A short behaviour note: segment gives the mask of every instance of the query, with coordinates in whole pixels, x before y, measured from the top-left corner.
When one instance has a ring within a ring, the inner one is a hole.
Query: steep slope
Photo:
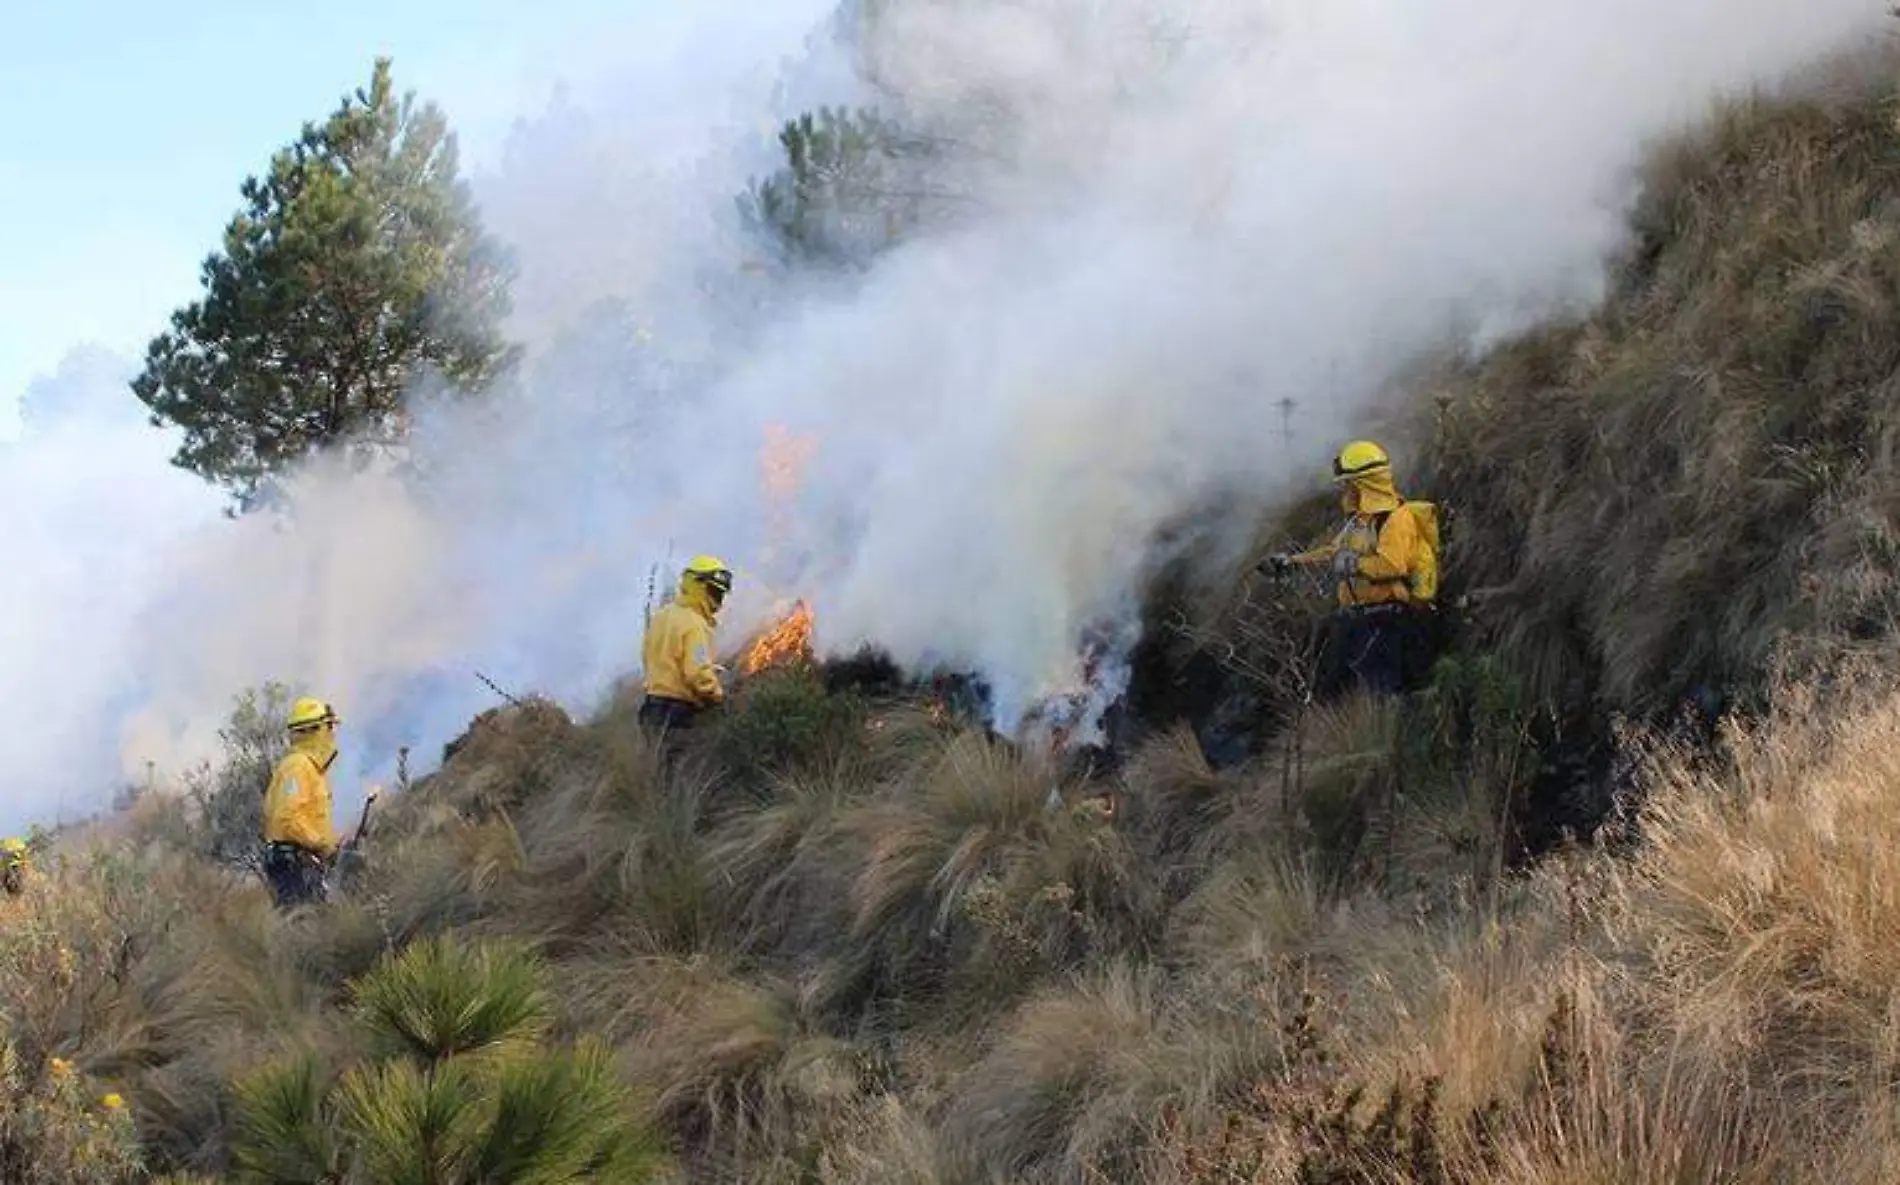
[[[1441,501],[1447,517],[1446,597],[1465,645],[1498,656],[1540,708],[1536,731],[1552,767],[1523,825],[1546,836],[1599,823],[1609,806],[1607,747],[1613,719],[1667,725],[1680,715],[1759,710],[1776,678],[1817,675],[1848,654],[1893,654],[1900,487],[1894,454],[1900,351],[1900,147],[1889,106],[1888,52],[1846,59],[1798,93],[1726,107],[1702,134],[1661,147],[1647,166],[1628,251],[1615,265],[1606,301],[1588,317],[1513,339],[1479,358],[1432,361],[1369,429],[1398,444],[1406,490]],[[1182,566],[1157,588],[1136,697],[1145,716],[1194,715],[1212,752],[1255,750],[1286,722],[1284,685],[1297,681],[1283,642],[1311,625],[1310,590],[1273,589],[1256,576]],[[1248,560],[1315,534],[1331,515],[1323,497],[1265,525]]]
[[[1449,378],[1448,399],[1432,431],[1426,484],[1446,491],[1462,512],[1456,554],[1471,584],[1501,589],[1484,613],[1519,666],[1552,693],[1581,677],[1617,709],[1651,712],[1703,688],[1722,698],[1756,703],[1780,645],[1802,663],[1827,662],[1846,644],[1883,643],[1893,635],[1895,524],[1900,488],[1894,454],[1900,371],[1900,149],[1883,78],[1877,87],[1851,78],[1807,99],[1758,103],[1726,111],[1710,133],[1664,151],[1652,165],[1634,223],[1636,241],[1605,306],[1584,324],[1547,329]]]

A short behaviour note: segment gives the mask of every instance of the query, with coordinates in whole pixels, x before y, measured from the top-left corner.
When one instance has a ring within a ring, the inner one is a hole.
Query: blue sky
[[[196,295],[198,266],[237,207],[239,183],[268,164],[269,155],[366,79],[377,54],[392,56],[398,85],[441,103],[463,141],[466,164],[495,151],[514,118],[540,109],[562,77],[588,74],[614,53],[616,30],[623,36],[675,1],[534,0],[333,0],[315,8],[241,0],[66,0],[8,5],[0,19],[0,440],[15,434],[15,403],[33,377],[52,371],[69,348],[90,340],[136,358],[175,307]]]

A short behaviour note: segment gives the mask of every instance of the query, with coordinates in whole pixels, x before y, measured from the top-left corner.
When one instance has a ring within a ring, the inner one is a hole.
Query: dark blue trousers
[[[1315,689],[1315,698],[1329,701],[1358,688],[1375,694],[1398,695],[1423,683],[1433,662],[1429,610],[1411,606],[1385,605],[1341,609],[1328,620]]]

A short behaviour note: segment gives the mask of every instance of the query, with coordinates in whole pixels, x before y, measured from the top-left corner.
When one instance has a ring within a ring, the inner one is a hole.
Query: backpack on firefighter
[[[1423,605],[1436,606],[1438,598],[1442,543],[1441,524],[1442,512],[1439,503],[1420,499],[1405,499],[1399,508],[1410,513],[1417,524],[1420,547],[1420,554],[1414,570],[1406,580],[1411,599]],[[1375,516],[1375,528],[1382,530],[1391,510]]]
[[[1467,611],[1466,598],[1458,591],[1461,585],[1454,580],[1449,595],[1443,577],[1447,519],[1456,519],[1442,503],[1421,499],[1407,499],[1401,505],[1413,515],[1418,526],[1420,559],[1407,583],[1411,596],[1426,612],[1424,631],[1425,646],[1415,678],[1423,680],[1429,677],[1428,669],[1436,659],[1454,649],[1465,630]]]

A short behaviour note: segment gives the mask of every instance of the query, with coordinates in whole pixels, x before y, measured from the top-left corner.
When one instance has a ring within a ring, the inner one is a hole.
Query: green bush
[[[741,683],[714,729],[713,750],[723,766],[745,785],[759,787],[772,777],[804,768],[838,764],[863,748],[866,725],[865,703],[857,696],[828,694],[816,670],[805,663],[768,670]]]
[[[292,700],[290,688],[274,681],[237,696],[229,719],[219,734],[226,752],[222,763],[214,767],[205,763],[185,774],[186,801],[190,804],[188,842],[215,860],[241,867],[255,867],[262,824],[262,800],[276,765],[287,751],[288,739],[282,724]]]

